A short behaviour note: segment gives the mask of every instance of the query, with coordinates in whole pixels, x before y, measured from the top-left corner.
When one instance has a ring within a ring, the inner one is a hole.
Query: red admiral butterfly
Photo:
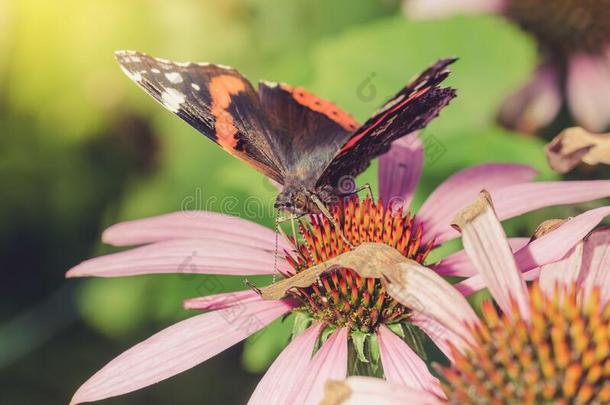
[[[343,194],[338,187],[339,180],[346,176],[355,177],[368,167],[372,159],[386,152],[394,140],[426,126],[455,95],[455,89],[438,87],[450,72],[446,68],[456,59],[442,59],[429,68],[386,103],[361,126],[351,116],[326,100],[321,99],[301,88],[278,83],[260,82],[257,91],[248,80],[236,70],[226,66],[204,63],[181,63],[155,58],[139,52],[119,51],[115,56],[126,74],[159,102],[231,154],[244,161],[282,186],[275,203],[276,207],[297,215],[324,212],[325,207]]]

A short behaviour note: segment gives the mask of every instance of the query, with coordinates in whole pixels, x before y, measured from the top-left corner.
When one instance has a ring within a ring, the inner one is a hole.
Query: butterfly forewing
[[[393,141],[425,127],[455,96],[455,90],[450,88],[440,88],[439,84],[450,74],[446,68],[456,59],[443,59],[430,67],[383,105],[379,110],[351,135],[325,170],[318,182],[318,186],[329,185],[334,187],[342,176],[356,176],[368,167],[372,159],[388,151],[390,146]]]
[[[247,79],[234,69],[220,65],[200,63],[180,63],[152,57],[142,53],[129,51],[118,51],[116,57],[124,72],[135,82],[164,106],[216,143],[228,152],[246,162],[270,178],[282,184],[284,180],[284,167],[283,156],[279,153],[272,131],[263,111],[256,91]]]

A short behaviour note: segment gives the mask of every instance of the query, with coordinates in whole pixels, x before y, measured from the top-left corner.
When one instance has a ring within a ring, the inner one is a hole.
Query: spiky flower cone
[[[453,348],[454,362],[451,367],[440,369],[447,381],[445,388],[450,403],[493,404],[515,403],[526,404],[602,404],[610,402],[610,305],[601,303],[598,291],[594,291],[586,300],[579,293],[575,285],[567,290],[556,288],[552,297],[544,295],[538,285],[534,283],[529,292],[532,316],[530,324],[520,317],[517,308],[509,314],[500,315],[490,301],[483,305],[483,324],[471,331],[477,343],[463,352]]]
[[[373,332],[379,324],[386,324],[398,322],[408,316],[408,309],[389,296],[379,280],[370,278],[363,278],[351,270],[342,268],[327,275],[321,276],[319,282],[308,288],[300,288],[292,294],[303,303],[303,307],[315,318],[339,327],[347,327],[364,332]],[[348,241],[355,246],[365,242],[379,242],[384,243],[396,249],[406,257],[422,263],[432,248],[433,240],[422,246],[423,226],[415,223],[414,218],[408,214],[404,217],[401,209],[384,208],[381,202],[374,203],[369,197],[361,202],[355,198],[332,208],[334,217]],[[352,249],[341,238],[338,230],[332,226],[326,217],[312,217],[311,224],[307,225],[299,224],[303,242],[298,245],[299,255],[289,260],[297,272],[324,262]]]

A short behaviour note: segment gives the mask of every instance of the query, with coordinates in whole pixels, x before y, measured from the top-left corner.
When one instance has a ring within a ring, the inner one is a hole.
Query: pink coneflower
[[[405,11],[409,16],[427,18],[445,16],[460,13],[498,13],[517,24],[536,39],[539,45],[542,61],[531,81],[507,99],[501,109],[499,117],[503,125],[526,132],[533,132],[551,123],[558,113],[565,98],[573,116],[578,124],[592,131],[602,131],[610,127],[610,0],[559,0],[555,1],[541,0],[405,0]]]
[[[322,397],[324,380],[347,375],[348,345],[356,340],[365,346],[378,348],[385,379],[395,383],[408,383],[442,395],[438,380],[429,373],[425,364],[402,338],[392,331],[412,323],[433,336],[438,321],[419,314],[419,308],[406,306],[389,296],[380,280],[361,278],[347,268],[320,276],[319,282],[306,288],[291,290],[285,299],[265,301],[253,291],[226,293],[187,300],[185,308],[208,311],[167,328],[117,357],[81,386],[72,403],[93,401],[134,391],[179,373],[204,361],[251,335],[276,319],[291,312],[305,314],[310,321],[309,326],[291,342],[275,361],[257,387],[251,399],[250,404],[316,403]],[[415,216],[408,214],[410,201],[421,174],[423,152],[418,137],[410,136],[394,144],[390,152],[381,158],[379,176],[381,202],[351,200],[332,209],[346,239],[355,247],[364,242],[383,242],[417,263],[423,263],[431,249],[459,235],[450,225],[454,215],[484,187],[498,200],[498,214],[503,220],[545,206],[582,202],[610,195],[610,181],[554,182],[531,182],[536,171],[525,165],[487,164],[470,168],[453,175],[432,193]],[[115,225],[103,234],[104,241],[117,246],[144,245],[128,251],[89,260],[70,270],[67,277],[88,276],[109,277],[156,273],[185,272],[230,275],[273,274],[275,266],[285,276],[294,275],[308,266],[325,261],[350,249],[326,219],[314,217],[310,224],[301,226],[304,241],[297,244],[291,239],[279,238],[279,249],[287,253],[275,260],[275,232],[240,218],[211,213],[187,214],[181,212]],[[563,236],[553,254],[540,254],[535,245],[521,263],[525,271],[560,258],[579,241],[578,232]],[[466,265],[462,252],[432,266],[440,275],[473,276],[472,267]],[[602,212],[582,221],[590,228],[603,218]],[[464,285],[465,294],[476,289],[478,278],[474,275],[472,285]],[[536,243],[559,243],[548,234]],[[516,247],[524,246],[521,238],[510,241]],[[457,294],[450,285],[443,294]],[[437,284],[441,277],[432,272],[435,278],[427,278]],[[421,279],[422,291],[426,291],[425,280]],[[452,309],[467,311],[464,305]]]
[[[344,382],[333,381],[328,384],[324,405],[355,404],[367,401],[383,404],[423,403],[437,404],[544,403],[608,403],[610,399],[610,274],[610,228],[597,230],[576,245],[561,260],[536,268],[541,278],[528,287],[502,228],[493,210],[488,196],[483,195],[476,203],[461,213],[456,222],[462,233],[465,252],[489,289],[500,311],[489,301],[483,303],[483,321],[473,322],[469,312],[464,313],[458,328],[446,323],[447,331],[461,335],[467,334],[464,339],[454,339],[447,334],[451,366],[438,368],[444,379],[443,388],[446,398],[410,385],[396,386],[382,380],[351,378]],[[409,293],[408,286],[390,285],[387,289],[397,300]],[[431,305],[427,312],[438,319],[444,315]],[[560,228],[550,232],[565,236],[566,230]],[[455,306],[463,306],[463,302],[455,302]]]

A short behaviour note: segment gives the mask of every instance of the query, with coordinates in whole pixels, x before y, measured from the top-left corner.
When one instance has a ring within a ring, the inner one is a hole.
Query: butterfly
[[[316,96],[302,88],[281,83],[259,82],[257,89],[241,74],[233,68],[217,64],[169,61],[133,51],[119,51],[114,54],[126,75],[164,106],[232,155],[245,162],[281,186],[274,207],[295,215],[325,212],[327,206],[346,194],[341,184],[343,179],[352,179],[365,170],[373,159],[388,151],[392,142],[426,126],[456,95],[455,89],[439,86],[449,73],[447,67],[457,59],[442,59],[427,69],[390,99],[362,125],[332,103]]]

